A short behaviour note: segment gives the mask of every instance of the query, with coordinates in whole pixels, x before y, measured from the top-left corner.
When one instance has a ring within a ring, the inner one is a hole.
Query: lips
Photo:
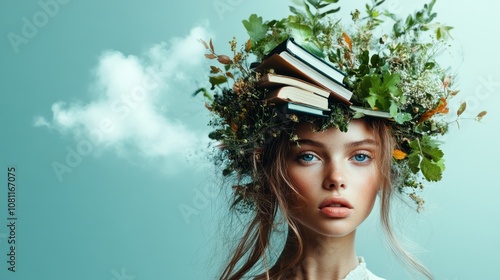
[[[353,210],[353,208],[351,204],[345,199],[341,197],[332,197],[334,198],[330,198],[326,199],[320,204],[319,209],[321,213],[328,217],[333,218],[344,218],[350,215]]]
[[[333,198],[328,198],[323,201],[320,205],[319,208],[321,209],[325,207],[343,207],[351,209],[353,208],[349,201],[344,198],[340,197],[331,197]]]

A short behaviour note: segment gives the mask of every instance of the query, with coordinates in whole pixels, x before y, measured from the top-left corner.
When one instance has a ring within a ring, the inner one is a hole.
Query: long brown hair
[[[258,266],[262,266],[264,271],[256,279],[286,279],[290,272],[304,261],[306,254],[306,245],[304,237],[295,221],[290,215],[290,210],[287,203],[291,198],[300,199],[300,196],[291,183],[287,173],[287,159],[290,148],[290,139],[288,135],[282,134],[253,154],[253,181],[260,186],[249,194],[255,205],[253,215],[247,228],[220,277],[221,280],[238,280],[248,276]],[[372,131],[381,145],[381,154],[379,158],[378,167],[381,190],[381,222],[387,235],[391,251],[397,256],[403,257],[402,263],[409,265],[431,280],[432,274],[405,250],[399,243],[392,230],[391,224],[390,207],[393,194],[393,184],[396,175],[391,168],[392,158],[392,152],[396,145],[390,127],[385,120],[365,118],[364,120]],[[288,224],[288,238],[281,258],[275,264],[270,264],[268,253],[271,236],[275,228],[279,210],[283,220]],[[293,252],[286,252],[289,248],[293,248]]]

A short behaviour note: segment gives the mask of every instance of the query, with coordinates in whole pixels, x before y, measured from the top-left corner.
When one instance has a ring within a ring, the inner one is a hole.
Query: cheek
[[[377,196],[379,189],[378,185],[374,185],[370,192],[369,193],[368,191],[369,195],[367,198],[370,202],[368,206],[370,211],[371,212],[374,206],[375,202],[377,198]]]
[[[287,203],[291,211],[301,210],[307,206],[309,201],[314,195],[314,187],[315,182],[311,178],[310,176],[307,176],[306,172],[299,172],[292,168],[289,172],[289,178],[292,185],[288,187],[292,188],[291,189],[287,198]]]
[[[293,167],[289,167],[288,172],[288,176],[292,185],[291,188],[293,188],[299,193],[303,193],[303,191],[307,190],[307,186],[309,183],[306,179],[305,172],[300,172],[302,171],[298,169]]]
[[[369,192],[368,196],[366,197],[366,201],[368,201],[369,202],[368,207],[371,213],[372,208],[373,209],[377,195],[378,191],[376,190]]]
[[[362,176],[358,176],[356,180],[357,181],[355,185],[359,187],[358,191],[362,200],[367,202],[367,204],[371,209],[373,206],[381,186],[381,180],[379,174],[374,170],[370,171],[372,172],[368,172]]]

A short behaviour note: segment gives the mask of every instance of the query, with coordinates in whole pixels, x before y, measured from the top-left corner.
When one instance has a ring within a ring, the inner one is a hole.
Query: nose
[[[329,190],[336,189],[344,189],[347,187],[346,176],[346,171],[342,164],[336,164],[330,163],[325,170],[324,178],[324,182],[323,184],[325,189]]]

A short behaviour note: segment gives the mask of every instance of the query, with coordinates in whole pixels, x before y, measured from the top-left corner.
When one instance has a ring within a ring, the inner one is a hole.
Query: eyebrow
[[[362,146],[367,145],[374,146],[378,146],[379,144],[378,142],[372,139],[369,138],[358,141],[349,142],[344,145],[345,147],[350,148]],[[320,148],[324,148],[325,144],[322,142],[317,141],[310,139],[300,139],[296,142],[300,145],[304,144],[307,145],[315,146]]]
[[[345,145],[347,147],[355,147],[367,145],[376,146],[380,145],[379,144],[378,142],[372,139],[368,138],[363,140],[358,141],[350,142]]]

